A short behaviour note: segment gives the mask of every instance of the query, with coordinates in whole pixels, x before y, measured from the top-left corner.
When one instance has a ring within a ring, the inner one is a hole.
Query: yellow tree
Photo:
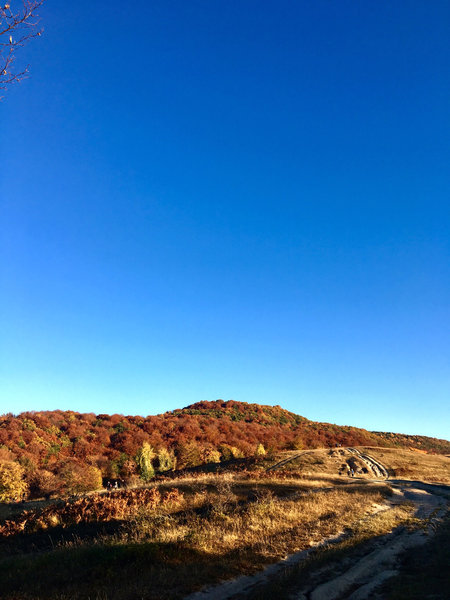
[[[12,461],[2,461],[0,464],[0,502],[5,502],[18,501],[27,493],[28,489],[27,483],[24,480],[24,468],[19,464]]]
[[[259,457],[263,457],[266,455],[266,451],[263,444],[261,443],[260,442],[257,446],[255,453],[256,456]]]
[[[136,457],[136,461],[140,475],[141,479],[147,482],[151,480],[155,475],[154,468],[152,462],[156,455],[156,454],[153,448],[148,442],[144,442],[138,452]]]
[[[158,451],[157,455],[158,463],[158,472],[164,472],[169,470],[174,469],[176,460],[173,452],[162,446]]]

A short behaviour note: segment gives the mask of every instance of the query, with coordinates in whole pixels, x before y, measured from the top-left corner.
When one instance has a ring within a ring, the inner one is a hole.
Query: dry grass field
[[[450,484],[450,457],[442,455],[427,454],[416,450],[366,447],[362,449],[378,460],[389,470],[389,474],[391,478],[407,479],[423,481],[433,483],[441,483]]]
[[[176,600],[204,587],[245,574],[253,574],[293,553],[314,547],[328,537],[344,534],[340,542],[315,552],[315,561],[325,563],[333,556],[348,552],[401,527],[416,528],[422,525],[415,517],[412,503],[399,500],[388,482],[371,481],[370,473],[363,472],[364,465],[355,454],[343,447],[308,452],[274,470],[266,468],[300,453],[284,453],[249,470],[178,475],[156,482],[147,488],[94,494],[72,500],[16,505],[4,511],[0,524],[0,579],[1,597],[5,600],[67,600],[71,599],[100,600]],[[448,458],[397,450],[371,449],[369,453],[396,473],[401,469],[410,469],[401,476],[446,482]],[[354,465],[355,478],[347,475],[348,465]],[[258,598],[270,598],[272,592],[268,589]]]
[[[180,598],[206,584],[212,584],[222,579],[253,572],[294,552],[310,547],[326,537],[346,529],[355,528],[390,494],[389,486],[367,483],[319,489],[316,482],[309,486],[307,480],[289,477],[285,480],[281,474],[226,473],[219,476],[204,475],[155,485],[163,498],[175,489],[180,490],[177,503],[162,503],[134,508],[125,519],[117,519],[110,509],[109,516],[93,522],[91,510],[89,519],[55,518],[54,523],[42,518],[41,511],[28,515],[28,521],[35,521],[28,531],[5,537],[0,546],[0,577],[3,598],[16,600],[28,598],[113,598],[140,598],[159,599]],[[404,519],[405,515],[400,509],[393,521]],[[61,514],[72,515],[68,507],[61,507]],[[108,503],[114,502],[114,492],[110,492]],[[39,571],[39,582],[33,575]]]
[[[346,448],[333,448],[308,451],[301,453],[290,452],[278,454],[273,464],[285,458],[293,458],[281,468],[285,471],[296,471],[304,480],[313,479],[317,481],[331,479],[337,483],[347,475],[347,466],[354,468],[355,476],[360,479],[372,479],[373,475],[366,467],[361,460]],[[388,470],[390,478],[417,480],[432,483],[450,484],[450,457],[444,455],[430,454],[416,450],[370,447],[358,447],[359,451],[366,453],[382,463]]]
[[[364,462],[354,453],[346,448],[338,447],[336,448],[318,449],[300,452],[279,453],[273,463],[276,467],[277,462],[287,458],[291,459],[286,464],[282,465],[283,470],[288,471],[295,471],[305,479],[320,481],[327,480],[336,484],[343,483],[350,475],[350,469],[353,469],[355,477],[362,479],[373,479],[373,474]]]

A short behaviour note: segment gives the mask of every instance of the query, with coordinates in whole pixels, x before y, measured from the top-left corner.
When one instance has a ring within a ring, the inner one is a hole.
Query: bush
[[[60,479],[50,471],[41,469],[34,472],[28,478],[29,483],[30,497],[35,498],[44,497],[48,499],[53,495],[60,495],[62,490],[63,483],[61,479]]]
[[[220,452],[213,447],[207,447],[202,449],[201,453],[201,457],[202,463],[220,463],[221,456]]]
[[[241,458],[245,457],[244,456],[243,452],[236,447],[225,444],[222,444],[219,448],[220,453],[223,461],[228,461],[234,459]]]
[[[266,451],[262,443],[259,443],[256,449],[255,454],[258,457],[263,457],[266,455]]]
[[[197,466],[202,464],[200,449],[195,442],[179,443],[176,450],[177,456],[177,463],[179,468],[188,468]]]
[[[59,475],[63,483],[64,491],[68,494],[76,494],[91,491],[102,488],[102,480],[101,471],[97,468],[93,466],[81,464],[73,461],[65,464],[59,473]]]

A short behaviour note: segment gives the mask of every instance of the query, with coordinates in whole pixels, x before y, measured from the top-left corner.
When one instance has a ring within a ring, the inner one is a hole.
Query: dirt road
[[[388,480],[394,492],[392,497],[383,509],[388,510],[405,501],[411,502],[414,507],[414,517],[425,521],[423,529],[410,532],[404,529],[377,538],[363,547],[359,556],[330,563],[311,575],[307,586],[297,590],[289,596],[289,600],[377,600],[376,589],[387,579],[396,574],[401,555],[409,548],[423,544],[447,510],[450,496],[450,487],[446,486],[398,480]],[[267,584],[286,569],[305,560],[315,548],[311,548],[292,555],[284,560],[269,566],[263,571],[252,576],[244,576],[187,596],[185,600],[228,600],[245,598],[252,591]],[[389,476],[386,467],[369,455],[361,452],[355,448],[346,448],[349,452],[361,459],[373,475],[374,480],[387,480]],[[295,455],[276,464],[271,469],[282,467],[310,450]],[[339,534],[333,538],[323,540],[321,544],[332,544],[342,539],[343,535]]]
[[[328,568],[313,576],[307,587],[290,596],[290,600],[377,600],[376,590],[384,581],[397,574],[401,555],[408,549],[424,544],[433,532],[435,527],[447,510],[450,494],[450,488],[446,486],[436,486],[419,482],[409,482],[397,480],[389,480],[394,492],[392,506],[407,501],[414,504],[414,517],[423,520],[423,528],[415,531],[409,531],[404,528],[380,537],[367,545],[357,559],[346,560],[328,565]]]
[[[376,479],[383,479],[385,480],[389,478],[388,471],[385,466],[375,459],[369,455],[361,452],[355,448],[347,448],[347,450],[358,457],[370,470],[373,474]]]

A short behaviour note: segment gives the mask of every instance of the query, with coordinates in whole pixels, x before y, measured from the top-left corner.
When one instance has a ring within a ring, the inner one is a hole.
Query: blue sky
[[[0,412],[53,409],[148,415],[216,398],[275,404],[312,419],[382,430],[450,437],[450,170],[450,7],[447,1],[402,3],[214,1],[81,2],[47,4],[42,13],[43,36],[23,49],[21,59],[31,64],[31,77],[8,91],[0,107],[0,252]]]

